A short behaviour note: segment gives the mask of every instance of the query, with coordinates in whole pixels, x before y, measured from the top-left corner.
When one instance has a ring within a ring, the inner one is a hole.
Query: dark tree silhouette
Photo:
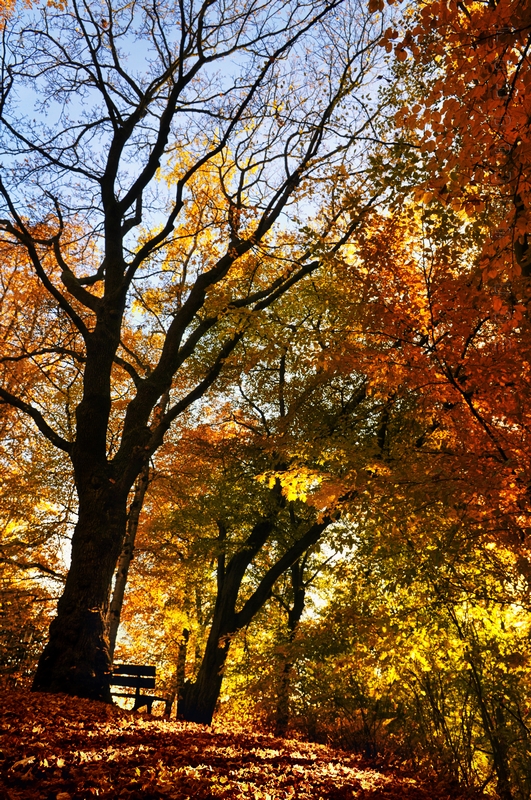
[[[43,299],[33,324],[23,319],[23,308],[7,309],[2,337],[0,399],[31,418],[41,433],[70,458],[79,501],[69,575],[34,682],[34,689],[109,700],[108,610],[111,582],[126,534],[131,490],[174,420],[218,381],[226,361],[244,336],[248,322],[319,267],[323,253],[338,252],[358,223],[355,213],[341,238],[334,236],[334,221],[322,219],[319,250],[293,243],[276,263],[270,251],[275,230],[285,229],[292,202],[336,167],[364,141],[375,113],[363,92],[383,22],[381,15],[370,16],[356,0],[243,2],[230,6],[213,0],[125,4],[72,0],[23,12],[6,24],[2,48],[0,222],[6,284],[12,271],[27,270],[27,293],[41,292]],[[199,182],[215,186],[208,219],[192,213]],[[206,253],[200,245],[207,228],[215,245]],[[177,246],[188,236],[187,252]]]

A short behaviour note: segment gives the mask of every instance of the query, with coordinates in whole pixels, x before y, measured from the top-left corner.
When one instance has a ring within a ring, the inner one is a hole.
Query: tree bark
[[[177,698],[177,710],[182,697],[182,693],[185,679],[185,673],[187,652],[189,637],[189,630],[184,628],[182,632],[182,636],[178,646],[178,651],[175,674],[174,686],[173,690],[166,700],[164,716],[170,718],[173,703]]]
[[[275,728],[275,735],[285,737],[290,718],[290,707],[291,677],[294,664],[293,659],[290,655],[289,650],[294,641],[297,629],[304,610],[306,589],[303,579],[304,565],[299,558],[291,567],[291,581],[293,596],[293,604],[288,610],[288,635],[287,639],[288,651],[282,667],[277,702]]]
[[[140,514],[143,504],[144,498],[149,482],[149,464],[146,464],[139,477],[135,490],[134,497],[129,510],[126,535],[122,547],[118,563],[114,588],[109,613],[109,646],[111,663],[113,659],[121,614],[130,565],[133,557],[134,547]]]
[[[256,589],[240,610],[236,610],[239,591],[247,568],[257,553],[265,544],[274,528],[274,513],[270,517],[256,524],[241,550],[230,559],[227,569],[220,572],[219,565],[224,563],[222,559],[218,560],[218,589],[212,624],[198,675],[194,683],[186,683],[183,689],[183,697],[178,709],[179,718],[187,721],[211,724],[223,680],[223,671],[229,650],[231,637],[239,630],[246,626],[269,599],[276,580],[299,559],[309,547],[317,542],[326,528],[335,520],[330,516],[310,526],[304,534],[292,544],[263,577]],[[284,498],[279,496],[279,509]]]
[[[50,637],[39,662],[32,689],[36,691],[63,692],[80,697],[111,702],[109,679],[111,661],[108,640],[107,624],[111,583],[121,544],[125,536],[127,517],[125,496],[121,498],[106,487],[83,492],[80,498],[79,515],[72,542],[72,560],[63,595],[59,601],[57,615],[50,627]]]
[[[211,724],[215,709],[220,693],[223,677],[223,671],[230,645],[230,634],[226,633],[223,637],[219,632],[222,628],[221,622],[226,622],[226,618],[219,621],[220,625],[211,629],[201,666],[195,682],[188,682],[183,685],[181,697],[178,704],[178,719],[209,725]]]
[[[195,682],[184,684],[181,698],[178,705],[178,719],[210,725],[222,685],[223,671],[230,644],[230,637],[237,629],[235,608],[242,580],[248,566],[259,549],[264,545],[273,529],[275,512],[272,512],[271,518],[261,521],[255,525],[243,548],[232,557],[226,569],[223,548],[227,532],[224,523],[218,520],[220,550],[217,563],[217,593],[213,619],[201,665]],[[279,486],[272,494],[282,504]]]

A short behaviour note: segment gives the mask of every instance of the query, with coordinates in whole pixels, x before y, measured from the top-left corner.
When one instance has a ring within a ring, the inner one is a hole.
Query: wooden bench
[[[135,665],[119,664],[113,666],[110,682],[111,686],[117,686],[131,688],[135,689],[134,694],[130,693],[118,692],[111,690],[113,695],[117,697],[124,697],[135,698],[134,711],[146,706],[151,715],[153,701],[159,700],[165,702],[166,698],[150,695],[141,694],[141,689],[155,689],[156,667],[147,665]]]

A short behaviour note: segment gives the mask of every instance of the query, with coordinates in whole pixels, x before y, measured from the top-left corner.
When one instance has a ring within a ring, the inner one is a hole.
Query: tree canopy
[[[443,771],[454,781],[514,800],[529,797],[530,485],[530,132],[531,13],[515,0],[402,4],[346,0],[270,3],[134,3],[123,6],[86,0],[5,10],[0,113],[0,282],[1,520],[3,671],[27,681],[55,601],[60,596],[32,688],[109,701],[112,660],[156,663],[167,711],[189,721],[250,718],[282,735],[292,731]]]

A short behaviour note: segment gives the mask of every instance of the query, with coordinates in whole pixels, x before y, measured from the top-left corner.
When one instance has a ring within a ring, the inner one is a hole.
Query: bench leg
[[[152,715],[152,705],[155,699],[146,696],[142,696],[138,693],[135,697],[134,708],[133,710],[136,711],[146,706],[149,714]]]

